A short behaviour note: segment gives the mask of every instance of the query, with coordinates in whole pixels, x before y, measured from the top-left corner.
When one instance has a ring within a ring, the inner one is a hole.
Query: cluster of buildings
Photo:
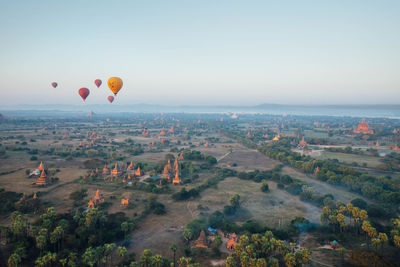
[[[162,177],[162,178],[167,179],[169,183],[176,184],[180,184],[182,183],[180,175],[180,165],[178,159],[178,158],[176,158],[174,163],[172,167],[169,159],[163,170]],[[183,160],[183,153],[181,153],[179,157],[179,161],[180,160]]]
[[[130,162],[130,164],[122,167],[117,164],[112,168],[108,168],[106,164],[104,166],[101,173],[98,169],[97,169],[91,172],[89,175],[90,179],[96,176],[102,176],[104,179],[104,181],[109,181],[113,182],[118,179],[121,178],[123,183],[127,182],[131,184],[132,184],[133,179],[139,177],[143,176],[144,174],[143,170],[142,170],[139,165],[136,169],[134,162]],[[88,177],[84,175],[83,179],[86,180]]]
[[[43,186],[48,186],[46,185],[50,184],[50,179],[48,179],[46,172],[45,166],[43,162],[41,162],[39,166],[33,171],[29,174],[29,177],[36,177],[38,178],[36,182],[31,185]]]
[[[203,229],[200,233],[199,237],[194,241],[193,242],[192,247],[197,248],[202,248],[207,249],[209,248],[208,244],[215,240],[215,235],[217,234],[217,230],[213,229],[209,226],[207,229],[208,236],[206,236],[205,232]],[[225,234],[220,231],[219,231],[223,241],[223,245],[225,242],[226,249],[229,251],[233,251],[236,245],[240,240],[240,236],[236,235],[235,233]]]

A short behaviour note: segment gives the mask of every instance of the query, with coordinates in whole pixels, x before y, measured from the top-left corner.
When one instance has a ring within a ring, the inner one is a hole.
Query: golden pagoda
[[[305,148],[307,145],[306,140],[305,142],[304,136],[303,136],[301,141],[299,142],[298,147],[301,148]]]
[[[97,188],[95,196],[90,200],[88,204],[88,208],[93,208],[103,203],[104,201],[104,199],[102,195],[101,195],[99,190]]]
[[[166,166],[164,166],[168,169],[166,170],[171,170],[172,167],[171,166],[170,159],[168,159],[168,162]]]
[[[177,158],[176,157],[174,164],[174,169],[177,170],[179,169],[179,163]]]
[[[175,176],[172,182],[174,184],[181,184],[180,174],[179,169],[178,169],[175,174]]]
[[[135,176],[139,177],[143,175],[143,173],[140,167],[140,165],[135,172]]]
[[[275,141],[279,141],[280,137],[278,134],[277,136],[276,136],[271,140]]]
[[[116,163],[115,166],[113,170],[111,172],[111,176],[114,177],[120,177],[118,176],[122,175],[122,172]]]
[[[204,145],[204,147],[208,147],[209,146],[209,142],[207,140]]]
[[[179,156],[179,160],[184,160],[183,153],[182,151]]]
[[[399,151],[399,149],[398,145],[396,145],[393,147],[393,151]]]
[[[169,170],[166,165],[163,170],[162,177],[167,179],[171,179],[170,178]]]
[[[38,170],[42,172],[43,171],[45,170],[45,166],[44,166],[43,162],[41,162],[38,168]]]
[[[367,134],[373,134],[374,132],[373,130],[368,127],[370,126],[366,123],[365,119],[362,119],[362,121],[358,126],[355,130],[354,128],[354,133],[360,134],[358,133]]]
[[[109,175],[109,172],[110,174],[108,167],[107,169],[106,163],[103,168],[103,175],[105,176]]]
[[[128,167],[127,166],[127,170],[131,170],[130,171],[134,170],[134,165],[132,161],[131,161]]]
[[[381,144],[377,141],[375,145],[377,147],[381,146],[379,145]]]
[[[318,176],[317,175],[319,171],[320,170],[318,166],[317,166],[314,172],[314,176]]]
[[[174,133],[175,132],[174,127],[175,126],[171,126],[169,130],[167,131],[170,133]]]
[[[37,194],[35,193],[34,192],[33,199],[37,199]]]
[[[50,183],[49,182],[49,181],[46,174],[44,170],[42,170],[40,177],[38,179],[35,184],[41,186],[41,185],[45,186]]]
[[[165,134],[165,130],[163,127],[162,130],[159,134],[159,136],[164,136]]]

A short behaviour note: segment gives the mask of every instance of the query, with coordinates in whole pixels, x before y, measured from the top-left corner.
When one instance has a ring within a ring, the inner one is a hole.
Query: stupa
[[[354,129],[354,133],[360,134],[358,133],[367,134],[372,134],[375,132],[371,129],[370,129],[368,124],[366,122],[364,118],[361,123],[360,123],[356,129]]]
[[[118,176],[122,175],[122,172],[116,163],[115,166],[113,170],[111,172],[111,176],[114,177],[120,177]]]
[[[131,161],[127,168],[127,170],[131,171],[134,170],[134,166],[135,167],[132,161]]]
[[[201,230],[199,237],[195,242],[194,247],[201,248],[205,248],[207,249],[208,247],[206,243],[206,238],[204,230]]]
[[[143,175],[143,171],[141,170],[140,165],[135,172],[135,176],[139,177]]]
[[[43,171],[45,170],[45,166],[44,166],[43,162],[41,162],[38,168],[38,170],[42,172]]]
[[[110,175],[109,174],[110,172],[106,165],[106,163],[103,168],[103,172],[102,172],[104,176]]]
[[[88,208],[93,208],[103,203],[104,201],[104,199],[102,195],[101,195],[99,190],[97,188],[95,196],[90,200],[88,204]]]
[[[49,184],[49,181],[46,174],[44,170],[42,170],[40,177],[38,179],[35,184],[41,186],[45,186]]]
[[[304,136],[303,136],[301,141],[299,142],[298,147],[299,148],[305,148],[307,145],[306,140],[305,142]]]
[[[172,182],[174,184],[181,184],[180,174],[179,169],[178,169],[175,174],[175,176]]]

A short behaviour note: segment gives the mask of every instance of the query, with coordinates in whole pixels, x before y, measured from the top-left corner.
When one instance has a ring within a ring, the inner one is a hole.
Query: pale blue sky
[[[77,92],[80,87],[88,87],[91,91],[87,104],[102,104],[110,94],[105,84],[107,77],[120,76],[124,81],[124,86],[114,104],[142,103],[155,104],[246,104],[273,103],[299,104],[400,103],[400,1],[350,1],[274,1],[192,0],[170,1],[166,0],[118,1],[85,0],[81,1],[30,1],[0,0],[0,90],[2,94],[0,105],[29,103],[82,104]],[[103,79],[103,86],[97,89],[92,82],[97,78]],[[54,90],[49,84],[56,80],[60,86]]]

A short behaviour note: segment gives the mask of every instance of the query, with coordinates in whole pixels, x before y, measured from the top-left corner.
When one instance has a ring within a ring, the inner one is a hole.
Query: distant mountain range
[[[105,105],[100,105],[30,105],[4,106],[0,107],[0,112],[4,114],[17,116],[20,115],[25,116],[29,114],[32,116],[39,113],[43,114],[50,113],[56,115],[77,114],[83,112],[88,112],[93,111],[97,114],[124,113],[158,113],[162,112],[169,113],[225,113],[229,112],[244,113],[257,113],[281,115],[281,114],[296,115],[316,115],[339,116],[370,117],[385,117],[400,118],[400,105],[293,105],[271,104],[263,104],[251,106],[209,105],[211,106],[201,105],[182,105],[178,106],[160,105],[145,104],[123,105],[109,104]]]

